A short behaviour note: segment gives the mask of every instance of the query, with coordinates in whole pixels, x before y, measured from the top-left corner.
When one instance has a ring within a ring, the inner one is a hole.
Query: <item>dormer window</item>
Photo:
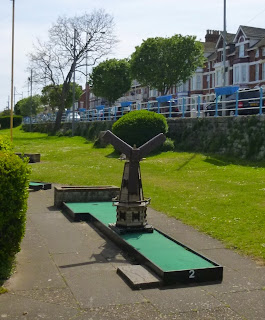
[[[242,57],[244,57],[244,46],[242,43],[239,47],[239,55],[240,59]]]

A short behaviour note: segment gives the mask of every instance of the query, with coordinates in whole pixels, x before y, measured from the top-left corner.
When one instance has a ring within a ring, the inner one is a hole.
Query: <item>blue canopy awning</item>
[[[216,96],[223,95],[230,95],[234,93],[239,90],[239,86],[229,86],[225,87],[215,88],[215,90]]]
[[[167,95],[165,96],[160,96],[156,98],[157,101],[161,103],[162,102],[166,102],[172,99],[172,95]]]
[[[101,105],[94,107],[98,110],[103,110],[105,107],[105,105]]]
[[[86,109],[85,108],[81,108],[80,107],[79,112],[86,112]]]
[[[127,107],[131,105],[133,103],[129,101],[127,101],[119,103],[121,104],[121,107]]]

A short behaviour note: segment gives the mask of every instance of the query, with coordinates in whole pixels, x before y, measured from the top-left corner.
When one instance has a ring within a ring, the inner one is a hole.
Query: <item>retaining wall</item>
[[[215,153],[228,155],[245,159],[262,160],[265,156],[265,119],[264,115],[254,115],[252,116],[224,117],[192,118],[181,118],[167,119],[169,127],[168,137],[174,140],[176,149],[180,151]],[[97,121],[93,122],[82,122],[76,123],[75,134],[94,140],[99,136],[100,131],[111,129],[113,122],[109,121]],[[47,132],[48,134],[51,127],[46,124],[37,124],[32,127],[34,131]],[[63,124],[61,130],[63,134],[71,129],[71,124]],[[27,124],[22,127],[28,132]]]

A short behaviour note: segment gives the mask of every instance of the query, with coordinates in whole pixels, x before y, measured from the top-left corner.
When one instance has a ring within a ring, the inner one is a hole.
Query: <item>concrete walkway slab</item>
[[[35,319],[98,320],[106,319],[111,320],[161,319],[168,320],[264,320],[265,308],[264,288],[265,284],[265,267],[258,265],[249,258],[243,257],[231,250],[225,249],[222,243],[154,210],[148,208],[148,221],[177,240],[198,251],[212,260],[224,266],[224,278],[222,284],[182,287],[167,287],[163,289],[152,289],[133,291],[116,273],[118,267],[129,266],[134,263],[131,256],[123,252],[100,232],[87,222],[74,223],[53,206],[53,189],[30,192],[28,204],[26,235],[22,243],[22,250],[17,256],[17,270],[5,284],[9,292],[0,296],[0,318],[31,320]]]

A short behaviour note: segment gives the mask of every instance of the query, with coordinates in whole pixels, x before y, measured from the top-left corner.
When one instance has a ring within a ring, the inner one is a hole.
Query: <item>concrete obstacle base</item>
[[[25,158],[27,157],[29,158],[29,162],[32,163],[40,162],[40,155],[41,157],[40,153],[23,153],[25,154],[19,153],[14,153],[17,155],[21,158]]]
[[[59,186],[61,187],[54,186],[54,206],[58,208],[62,207],[64,202],[97,202],[112,201],[112,199],[118,196],[120,189],[115,186]]]

